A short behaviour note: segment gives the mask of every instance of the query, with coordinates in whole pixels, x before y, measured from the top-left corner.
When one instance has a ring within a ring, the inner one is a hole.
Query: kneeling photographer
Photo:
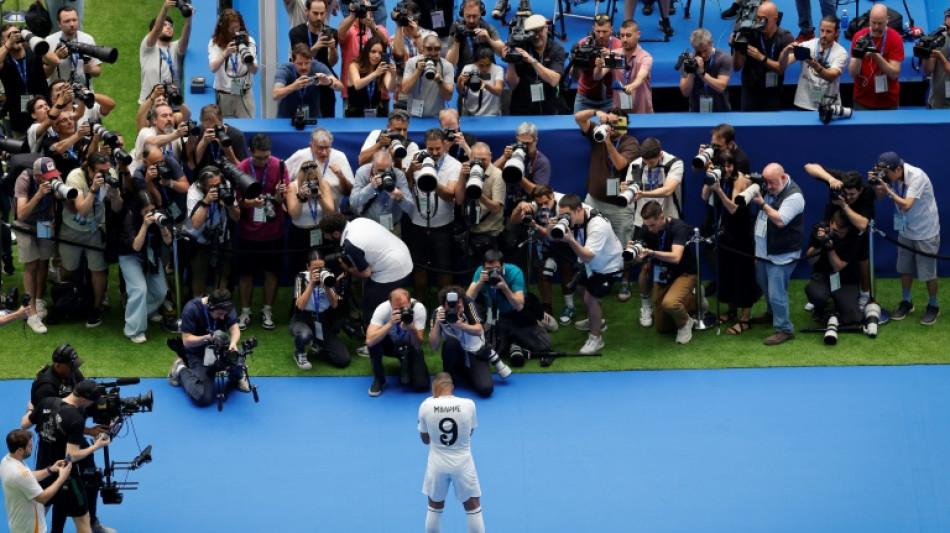
[[[191,258],[181,262],[190,266],[192,295],[204,294],[210,272],[214,274],[213,288],[226,288],[229,280],[231,261],[231,246],[227,218],[236,221],[241,217],[233,186],[222,178],[222,172],[217,166],[207,166],[199,174],[194,184],[189,188],[187,198],[187,216],[182,230],[188,237],[184,257]]]
[[[241,335],[230,291],[218,288],[209,296],[195,298],[187,303],[182,312],[181,322],[183,357],[176,357],[168,375],[168,383],[173,386],[181,386],[196,405],[202,407],[210,405],[215,401],[215,373],[219,368],[218,358],[221,352],[238,353],[235,364],[229,365],[228,371],[230,384],[242,392],[250,392],[250,386],[243,372],[244,356],[237,350]]]
[[[406,289],[398,288],[391,292],[388,299],[377,306],[367,328],[366,338],[374,379],[369,390],[369,395],[373,397],[379,396],[386,384],[385,374],[382,362],[383,356],[396,357],[400,362],[400,382],[404,385],[410,385],[415,392],[425,392],[429,385],[429,373],[422,349],[423,332],[425,328],[426,310],[423,304],[411,298]]]
[[[495,366],[500,377],[506,379],[512,372],[501,360],[499,356],[486,342],[482,319],[476,308],[474,299],[466,295],[460,286],[451,285],[441,289],[438,296],[439,305],[432,315],[430,325],[429,344],[432,351],[437,351],[444,338],[442,350],[443,371],[450,373],[456,382],[461,378],[465,378],[480,397],[488,398],[493,392],[493,383],[489,363]]]
[[[858,233],[844,212],[836,211],[827,223],[821,222],[813,228],[806,253],[807,260],[813,266],[814,272],[804,291],[810,304],[814,305],[813,318],[824,325],[827,318],[826,306],[829,301],[834,301],[831,313],[837,316],[838,325],[845,326],[861,324],[864,317],[858,302],[860,275],[858,265],[861,243]]]
[[[331,366],[343,368],[349,365],[351,357],[346,347],[337,335],[342,325],[342,316],[336,311],[340,302],[336,289],[337,275],[327,268],[319,252],[312,248],[308,254],[307,270],[298,274],[295,285],[295,301],[289,328],[295,344],[294,361],[300,370],[309,370],[313,367],[308,358],[307,346],[312,345],[310,354],[324,353]]]
[[[547,330],[540,323],[544,314],[539,298],[526,292],[526,285],[523,272],[517,265],[504,263],[503,253],[491,248],[484,253],[484,263],[475,271],[473,279],[466,292],[466,296],[476,299],[481,295],[486,305],[486,323],[489,343],[499,354],[508,356],[512,366],[521,367],[531,353],[551,350],[551,340]]]

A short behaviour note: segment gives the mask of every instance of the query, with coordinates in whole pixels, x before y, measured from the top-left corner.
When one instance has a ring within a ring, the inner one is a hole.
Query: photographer
[[[515,144],[506,146],[503,153],[493,164],[498,168],[503,170],[505,166],[511,159],[515,149],[519,144],[525,149],[524,171],[521,179],[516,186],[510,186],[508,192],[510,197],[515,195],[522,197],[528,194],[538,185],[549,185],[552,169],[549,159],[538,149],[539,133],[537,126],[529,122],[522,122],[515,130]],[[506,205],[514,205],[518,202],[510,202],[506,201]],[[521,188],[517,192],[510,190],[515,188]]]
[[[23,39],[19,28],[11,24],[1,24],[0,29],[0,79],[5,95],[5,109],[9,116],[11,130],[19,135],[26,132],[31,122],[25,108],[26,101],[34,95],[49,95],[49,88],[46,78],[54,72],[57,62],[52,50],[43,56],[37,56]]]
[[[482,295],[487,315],[486,324],[492,334],[492,346],[499,355],[510,357],[512,366],[522,367],[526,358],[525,349],[530,353],[549,351],[551,347],[551,340],[547,330],[541,326],[538,316],[543,315],[543,310],[536,304],[540,301],[533,295],[528,296],[523,272],[517,265],[503,263],[504,257],[502,253],[491,248],[483,254],[484,264],[477,268],[466,292],[467,296],[476,300]]]
[[[65,199],[63,203],[62,225],[60,232],[61,281],[68,281],[76,275],[84,255],[91,277],[93,302],[87,316],[86,327],[91,328],[102,324],[102,305],[108,277],[108,266],[104,253],[106,238],[105,218],[107,209],[115,213],[122,212],[123,202],[117,177],[108,158],[100,153],[92,153],[81,167],[70,172],[66,179],[66,185],[77,190],[80,194],[73,200]]]
[[[419,117],[435,117],[441,109],[445,108],[446,104],[454,91],[454,66],[440,56],[442,48],[441,41],[434,35],[428,35],[423,40],[424,53],[409,59],[406,63],[400,88],[401,92],[408,95],[408,108],[410,116]]]
[[[366,44],[361,51],[357,59],[348,65],[349,77],[348,99],[345,109],[345,116],[349,118],[356,118],[365,117],[369,118],[385,116],[389,114],[391,94],[397,90],[396,71],[396,65],[390,61],[382,61],[386,45],[374,36]]]
[[[354,187],[350,199],[350,204],[359,216],[371,219],[396,235],[400,235],[400,222],[404,213],[413,213],[416,209],[414,198],[405,175],[402,171],[393,167],[391,155],[385,151],[376,152],[372,164],[364,165],[357,170]]]
[[[70,477],[72,464],[64,460],[59,461],[45,469],[31,471],[24,462],[33,454],[33,433],[26,430],[16,429],[7,434],[6,441],[9,453],[0,461],[0,474],[8,517],[8,524],[10,533],[47,532],[44,505],[52,500]],[[47,485],[45,489],[40,483],[42,480]]]
[[[178,40],[174,40],[174,20],[167,15],[169,10],[178,6],[177,0],[164,0],[157,17],[150,22],[148,34],[144,37],[139,48],[139,57],[141,72],[141,86],[138,103],[143,105],[156,86],[167,83],[180,88],[184,80],[183,71],[183,60],[189,45],[195,7],[190,5],[193,14],[185,18],[184,25]]]
[[[237,352],[241,334],[230,293],[227,289],[217,289],[209,296],[197,297],[187,303],[182,312],[181,327],[185,358],[176,357],[168,375],[169,384],[176,387],[181,386],[192,401],[201,408],[213,404],[215,397],[215,372],[217,372],[219,352]],[[238,355],[237,364],[228,365],[229,384],[242,392],[250,392],[250,387],[241,367],[244,363],[244,355]],[[218,338],[227,341],[227,346],[214,344]]]
[[[344,368],[349,365],[351,357],[346,347],[337,335],[340,328],[338,312],[339,297],[334,288],[323,283],[323,274],[329,272],[318,250],[311,250],[308,254],[307,271],[298,273],[295,285],[294,305],[289,328],[294,340],[294,362],[300,370],[312,370],[312,365],[308,359],[307,347],[312,344],[311,353],[324,353],[329,363],[337,368]]]
[[[157,211],[149,193],[145,191],[139,191],[132,199],[124,214],[119,254],[119,265],[124,280],[128,298],[125,307],[125,318],[124,335],[137,345],[147,341],[145,334],[148,326],[149,318],[155,316],[164,301],[167,291],[163,261],[163,244],[167,246],[172,244],[171,222],[161,223],[162,219],[168,216]]]
[[[609,55],[612,50],[621,47],[621,41],[613,36],[610,16],[606,14],[595,15],[592,33],[578,41],[572,49],[571,58],[572,69],[571,77],[577,80],[578,86],[573,109],[575,114],[584,110],[597,110],[608,112],[614,105],[613,90],[614,70],[606,67],[604,57]],[[589,48],[588,52],[582,58],[579,53],[583,48]],[[587,67],[580,67],[579,62],[587,63]],[[645,73],[649,74],[649,66]],[[646,91],[649,92],[649,84]]]
[[[493,384],[489,359],[500,362],[497,355],[486,342],[482,318],[478,312],[474,299],[466,295],[461,286],[449,285],[439,291],[438,299],[439,305],[432,314],[430,323],[429,346],[434,353],[444,341],[441,354],[444,372],[450,373],[457,382],[459,378],[465,378],[472,386],[476,394],[484,398],[490,397],[493,392]],[[501,366],[506,370],[505,377],[511,372],[506,366]]]
[[[523,26],[524,30],[533,36],[527,50],[506,45],[504,53],[509,66],[506,72],[506,81],[511,90],[510,115],[554,115],[558,113],[559,100],[558,93],[567,54],[562,46],[554,39],[549,37],[549,30],[546,19],[540,15],[532,15],[525,20]],[[509,60],[507,56],[517,54],[521,56],[520,62]]]
[[[930,109],[945,109],[950,108],[950,91],[947,90],[948,72],[950,72],[950,39],[946,39],[942,47],[932,50],[930,58],[921,61],[924,75],[931,76],[930,89],[930,95],[927,104]],[[950,28],[950,8],[944,12],[944,24],[940,29],[946,35]]]
[[[185,157],[186,153],[183,139],[189,136],[188,125],[184,122],[176,122],[175,112],[168,103],[154,105],[148,115],[150,125],[139,130],[137,135],[133,154],[139,154],[146,143],[154,145],[158,148],[167,156],[172,156],[180,164],[186,161]]]
[[[848,73],[854,80],[853,107],[857,110],[877,110],[898,109],[900,89],[899,78],[901,67],[905,54],[903,39],[898,32],[887,25],[889,20],[887,6],[882,3],[873,5],[870,11],[869,26],[860,30],[852,37],[851,46],[852,56],[848,65]]]
[[[215,77],[213,86],[216,93],[216,101],[222,117],[255,118],[256,107],[253,92],[253,76],[258,72],[257,47],[253,38],[249,36],[242,15],[233,9],[224,9],[220,13],[211,39],[208,46],[209,66]]]
[[[713,158],[717,157],[720,152],[724,150],[728,150],[732,152],[735,160],[736,170],[745,174],[751,174],[751,163],[748,156],[744,151],[736,142],[736,132],[734,127],[726,123],[722,123],[713,128],[710,132],[710,140],[708,145],[699,145],[699,153],[708,148],[712,148],[712,157],[707,157],[708,161],[706,167],[708,168],[712,162]]]
[[[79,30],[80,24],[78,13],[73,7],[65,6],[58,10],[56,18],[60,31],[51,34],[45,39],[49,45],[54,61],[55,71],[47,76],[48,79],[59,78],[84,85],[91,90],[93,88],[92,79],[101,75],[101,63],[98,58],[86,56],[76,52],[70,52],[64,42],[73,42],[91,46],[97,46],[95,40],[91,35]]]
[[[620,41],[619,46],[612,46],[610,53],[616,55],[622,55],[623,63],[623,68],[616,68],[612,70],[612,78],[614,82],[613,102],[611,107],[620,109],[628,113],[653,113],[653,108],[651,82],[651,74],[653,63],[653,56],[639,45],[641,34],[638,23],[632,20],[627,20],[621,25],[619,33]]]
[[[731,111],[731,105],[729,100],[728,87],[732,72],[733,64],[732,56],[724,51],[718,51],[714,48],[712,34],[706,28],[700,28],[693,31],[690,35],[690,44],[694,50],[692,56],[697,64],[691,73],[685,66],[681,71],[679,86],[681,94],[689,100],[689,111],[694,113],[727,112]]]
[[[338,33],[342,59],[340,64],[347,66],[353,61],[357,59],[360,53],[370,38],[377,37],[381,42],[389,43],[389,35],[385,26],[385,10],[383,4],[383,12],[377,15],[383,18],[379,22],[373,19],[379,9],[370,7],[374,4],[369,0],[353,0],[351,4],[361,4],[365,8],[371,8],[362,13],[352,10],[353,5],[349,5],[349,10],[344,6],[345,15],[339,26]],[[343,86],[342,95],[345,104],[348,97],[348,68],[342,68],[339,76]],[[345,5],[350,0],[342,0]]]
[[[233,185],[223,180],[221,170],[213,166],[208,166],[203,169],[187,192],[186,218],[182,230],[189,238],[188,251],[183,255],[189,258],[192,295],[204,294],[209,274],[213,272],[213,288],[224,289],[228,286],[231,266],[231,243],[228,220],[236,221],[240,220],[240,209],[236,202],[235,191]]]
[[[139,164],[133,174],[133,185],[135,190],[140,191],[144,190],[149,192],[151,198],[158,208],[163,209],[176,224],[180,224],[186,218],[187,196],[189,188],[189,183],[181,167],[174,157],[165,155],[158,147],[149,143],[145,143],[140,154]]]
[[[365,140],[358,157],[358,164],[362,166],[372,161],[373,154],[382,149],[389,151],[393,156],[394,163],[397,167],[405,168],[419,149],[418,145],[408,138],[408,132],[410,116],[406,110],[400,109],[393,109],[389,115],[386,130],[372,130]],[[393,152],[393,140],[398,140],[401,147],[405,148],[406,156],[399,159]]]
[[[692,234],[691,226],[679,219],[667,216],[657,202],[650,202],[643,205],[640,214],[647,231],[642,233],[642,250],[637,257],[638,261],[644,262],[644,270],[650,272],[653,282],[653,301],[656,308],[655,325],[657,333],[667,333],[676,330],[676,344],[686,344],[691,340],[694,321],[689,315],[696,310],[696,275],[693,268],[696,262],[694,247],[689,243]],[[632,240],[627,247],[635,245]]]
[[[790,32],[778,26],[779,13],[776,4],[765,0],[757,9],[756,21],[764,20],[764,27],[755,30],[753,36],[746,36],[748,41],[745,51],[732,45],[739,34],[735,31],[730,37],[730,46],[733,46],[732,60],[734,69],[741,72],[741,111],[779,111],[781,103],[781,93],[784,81],[785,66],[779,61],[781,52],[795,40]]]
[[[805,289],[806,297],[814,309],[812,317],[823,325],[827,319],[826,306],[829,301],[833,302],[832,313],[838,317],[838,325],[843,326],[859,325],[863,322],[864,314],[858,304],[860,275],[857,263],[862,242],[845,214],[837,210],[827,222],[816,224],[811,234],[806,253],[809,262],[813,267],[813,274]]]
[[[436,34],[430,30],[420,27],[419,20],[421,16],[419,5],[414,2],[405,0],[400,2],[395,6],[392,17],[396,24],[396,29],[390,41],[391,47],[391,58],[394,64],[393,77],[397,86],[401,86],[404,76],[405,63],[411,58],[421,54],[424,48],[423,41],[425,37]],[[408,95],[402,91],[396,91],[395,95],[398,101],[394,103],[394,108],[408,109]]]
[[[429,371],[426,364],[422,346],[427,312],[423,304],[411,298],[405,289],[398,288],[390,292],[388,299],[380,303],[375,309],[367,329],[366,338],[374,379],[369,390],[369,396],[374,397],[379,396],[386,385],[386,380],[383,362],[383,356],[396,357],[400,362],[400,384],[409,386],[414,392],[424,392],[429,385]]]
[[[216,165],[219,159],[226,158],[236,165],[247,158],[247,144],[244,133],[235,126],[223,122],[222,109],[213,103],[202,107],[199,115],[200,129],[203,133],[196,135],[190,134],[186,146],[188,157],[187,166],[194,170],[194,175],[199,174],[205,166]]]
[[[290,45],[292,50],[299,44],[305,44],[316,61],[324,66],[330,71],[330,75],[335,77],[332,70],[339,60],[339,55],[337,47],[338,39],[337,30],[326,25],[329,8],[333,0],[306,0],[305,5],[307,12],[307,22],[293,26],[289,33]],[[321,109],[321,116],[325,118],[334,118],[336,99],[334,88],[327,86],[317,87]]]
[[[605,346],[600,333],[606,329],[606,321],[602,319],[601,298],[609,294],[613,284],[620,276],[623,265],[621,244],[614,233],[608,220],[594,209],[584,206],[577,195],[567,194],[558,201],[558,222],[563,230],[566,225],[568,230],[563,231],[562,242],[566,243],[577,257],[580,269],[577,275],[577,284],[587,310],[588,318],[574,323],[575,328],[584,331],[591,331],[587,340],[579,352],[583,354],[593,354]],[[578,240],[579,236],[583,241],[584,245]]]
[[[459,107],[464,115],[475,116],[502,116],[501,103],[504,86],[505,72],[503,68],[495,63],[495,52],[488,48],[483,47],[476,52],[474,62],[461,69],[457,82],[460,94]]]
[[[479,142],[472,149],[472,161],[462,164],[458,185],[455,191],[455,202],[461,209],[464,223],[468,226],[470,233],[468,247],[474,257],[482,257],[486,251],[498,248],[498,239],[505,226],[504,211],[506,191],[504,182],[499,169],[491,164],[491,154],[489,146],[485,143]],[[481,188],[480,195],[476,200],[469,199],[467,190],[468,183],[473,167],[481,167]]]
[[[82,164],[88,154],[94,150],[90,141],[92,133],[88,122],[78,127],[70,113],[61,113],[58,118],[53,124],[52,129],[56,137],[48,136],[43,138],[40,142],[40,152],[45,156],[50,158],[55,162],[57,169],[67,175]]]
[[[781,51],[779,62],[787,65],[791,56],[803,63],[794,99],[794,105],[800,109],[814,111],[829,98],[833,98],[835,105],[841,105],[839,79],[848,60],[848,53],[838,42],[840,20],[833,14],[823,18],[820,24],[819,37],[808,40],[800,44],[793,42]],[[807,58],[799,59],[803,49],[807,54]]]
[[[145,99],[136,113],[135,121],[136,127],[139,130],[150,127],[152,123],[153,108],[163,105],[168,105],[169,101],[168,94],[173,94],[173,91],[179,91],[178,86],[168,84],[169,92],[167,95],[165,89],[166,85],[160,84],[155,86]],[[180,105],[172,106],[173,111],[172,118],[172,124],[178,125],[191,119],[191,110],[183,101]],[[180,146],[175,147],[179,153],[184,151],[184,140]],[[96,95],[97,99],[102,95]]]
[[[484,3],[480,0],[463,0],[460,6],[459,13],[460,18],[451,27],[446,42],[447,52],[445,58],[462,72],[466,66],[475,63],[478,59],[480,51],[487,48],[492,51],[492,55],[502,53],[504,45],[496,28],[482,19],[484,15]]]
[[[894,228],[898,233],[900,246],[897,251],[897,271],[901,276],[902,300],[890,318],[900,321],[915,310],[911,298],[911,291],[915,269],[919,280],[926,284],[929,300],[921,321],[923,325],[933,325],[939,315],[939,306],[937,298],[938,284],[936,258],[915,253],[938,254],[940,245],[940,229],[938,209],[931,180],[923,170],[906,163],[894,152],[885,152],[880,155],[874,168],[869,174],[869,183],[873,186],[877,199],[890,198],[895,205]]]
[[[276,74],[271,98],[278,103],[277,118],[293,118],[302,109],[304,120],[323,118],[321,98],[323,97],[323,88],[327,87],[337,91],[342,90],[342,85],[327,66],[313,58],[311,51],[303,44],[297,43],[292,50],[293,61],[280,65]]]
[[[439,124],[443,131],[443,149],[445,153],[453,157],[461,163],[465,163],[471,158],[472,146],[477,142],[477,138],[471,134],[462,132],[460,126],[460,118],[458,113],[455,109],[449,108],[445,108],[438,112]]]
[[[354,175],[346,156],[339,150],[333,148],[333,134],[325,128],[316,126],[311,133],[309,147],[298,150],[291,155],[286,161],[287,169],[291,175],[296,176],[306,163],[313,163],[321,170],[319,175],[321,182],[325,182],[329,185],[332,195],[328,197],[335,210],[341,209],[344,198],[350,196],[354,181]]]
[[[307,255],[310,248],[323,245],[323,235],[318,226],[321,219],[327,214],[334,213],[333,194],[328,181],[322,173],[318,164],[312,161],[304,161],[287,188],[285,199],[291,223],[287,233],[287,253],[291,265],[302,265],[308,262]]]

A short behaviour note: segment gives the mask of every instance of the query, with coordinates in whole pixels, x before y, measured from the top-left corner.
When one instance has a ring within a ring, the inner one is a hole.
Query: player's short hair
[[[532,200],[536,200],[543,196],[552,196],[553,198],[554,192],[550,187],[546,185],[536,185],[529,195]]]
[[[12,453],[21,448],[26,448],[28,444],[32,439],[33,435],[31,431],[20,429],[14,429],[7,435],[6,440],[8,451]],[[451,378],[449,378],[450,384],[451,382]]]

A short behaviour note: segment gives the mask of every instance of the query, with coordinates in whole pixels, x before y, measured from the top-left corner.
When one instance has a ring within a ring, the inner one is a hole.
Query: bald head
[[[887,27],[888,17],[888,8],[883,4],[876,4],[871,8],[869,17],[870,33],[875,37],[882,37]]]
[[[767,21],[767,23],[763,33],[766,37],[771,37],[775,32],[778,26],[778,18],[779,12],[776,4],[772,2],[763,2],[757,10],[757,17],[764,17]]]
[[[788,181],[788,177],[785,172],[783,167],[777,163],[771,163],[766,166],[762,173],[762,175],[766,183],[766,187],[769,193],[775,195],[779,193],[784,188]]]

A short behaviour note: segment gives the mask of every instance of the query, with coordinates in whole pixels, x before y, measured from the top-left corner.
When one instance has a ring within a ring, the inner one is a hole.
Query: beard
[[[173,36],[162,34],[159,37],[159,41],[166,44],[172,42],[173,38]]]

